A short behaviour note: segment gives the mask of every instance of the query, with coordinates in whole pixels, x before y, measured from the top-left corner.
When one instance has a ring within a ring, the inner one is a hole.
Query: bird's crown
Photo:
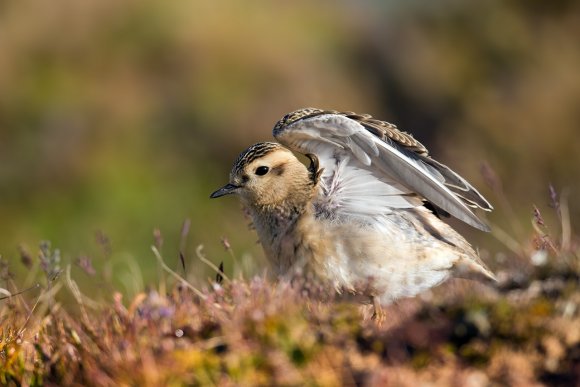
[[[263,157],[273,151],[281,149],[284,149],[280,144],[272,142],[260,142],[262,143],[257,143],[251,146],[241,153],[236,160],[232,169],[232,175],[240,174],[246,166],[251,163],[255,160]]]

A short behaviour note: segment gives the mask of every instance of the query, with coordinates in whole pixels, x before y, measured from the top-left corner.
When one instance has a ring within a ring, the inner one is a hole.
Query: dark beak
[[[210,195],[210,198],[217,198],[226,195],[234,193],[236,189],[240,188],[239,187],[235,185],[229,183],[217,190]]]

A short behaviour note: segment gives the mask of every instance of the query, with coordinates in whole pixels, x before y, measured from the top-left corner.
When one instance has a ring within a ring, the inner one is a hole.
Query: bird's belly
[[[387,219],[371,225],[361,225],[350,222],[340,223],[322,223],[311,218],[300,220],[291,231],[275,238],[261,238],[267,256],[276,274],[289,277],[306,274],[313,276],[318,283],[328,285],[343,293],[351,293],[378,297],[383,304],[387,304],[399,298],[414,296],[442,282],[450,277],[453,265],[458,261],[460,254],[452,246],[424,233],[405,222],[400,218]],[[263,241],[274,241],[267,244]]]
[[[381,227],[358,230],[345,230],[335,229],[318,236],[318,241],[302,252],[305,256],[303,260],[318,277],[333,286],[339,291],[379,297],[382,303],[386,304],[403,297],[412,297],[446,280],[450,275],[450,270],[456,258],[456,252],[443,248],[435,242],[431,245],[399,234],[387,233]]]

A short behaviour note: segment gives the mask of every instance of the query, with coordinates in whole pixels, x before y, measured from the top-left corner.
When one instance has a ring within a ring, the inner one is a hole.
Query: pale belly
[[[382,304],[387,304],[399,298],[414,296],[450,278],[452,266],[463,256],[457,249],[429,235],[423,235],[416,229],[402,227],[385,221],[372,226],[356,227],[351,224],[329,224],[321,228],[317,223],[317,232],[302,232],[301,228],[297,228],[296,233],[282,238],[278,257],[285,261],[276,263],[282,275],[294,270],[312,272],[318,279],[332,286],[339,292],[378,297]],[[307,223],[300,226],[307,231],[310,227]]]

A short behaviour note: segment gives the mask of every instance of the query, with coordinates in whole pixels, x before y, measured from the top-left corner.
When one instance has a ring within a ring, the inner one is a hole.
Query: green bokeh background
[[[575,199],[580,193],[580,3],[572,1],[431,1],[217,2],[169,0],[53,0],[49,1],[0,1],[0,253],[5,260],[18,262],[22,245],[35,257],[39,240],[48,240],[63,251],[63,262],[73,262],[80,256],[90,256],[97,267],[104,266],[102,249],[94,238],[99,231],[111,239],[113,274],[122,283],[137,263],[146,282],[154,275],[156,264],[150,249],[155,227],[162,231],[164,256],[170,265],[177,267],[183,221],[190,218],[191,228],[183,249],[187,264],[202,278],[211,272],[195,257],[195,248],[202,243],[209,260],[231,262],[220,240],[227,237],[239,259],[255,265],[247,271],[259,270],[263,262],[262,253],[234,197],[210,202],[208,193],[226,182],[231,164],[239,152],[256,141],[271,139],[271,126],[288,111],[309,106],[368,113],[394,123],[426,144],[434,156],[468,178],[498,208],[488,219],[517,238],[527,235],[532,204],[547,208],[549,182],[560,192],[568,192],[573,226],[580,224],[580,208]],[[503,249],[494,237],[460,225],[461,230],[482,249],[495,254]],[[492,167],[501,182],[511,209],[485,183],[480,171],[483,161]]]

